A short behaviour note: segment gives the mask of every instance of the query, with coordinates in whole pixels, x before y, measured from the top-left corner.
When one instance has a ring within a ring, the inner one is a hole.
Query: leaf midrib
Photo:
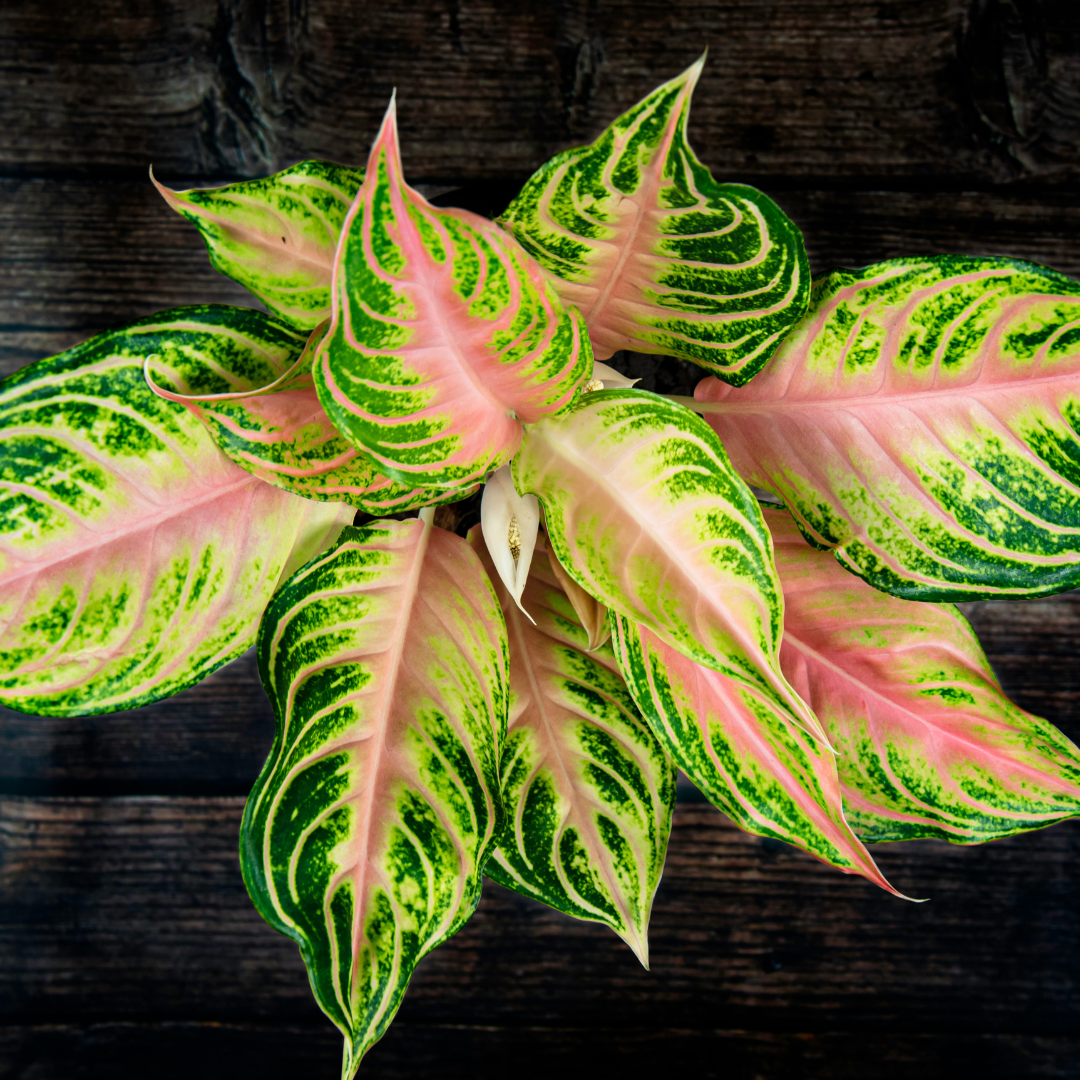
[[[387,738],[411,615],[419,589],[419,581],[434,525],[419,518],[422,523],[420,536],[417,541],[408,577],[404,585],[395,632],[387,651],[392,655],[391,670],[387,673],[381,698],[377,705],[379,719],[377,740],[364,794],[358,813],[362,839],[360,852],[355,864],[357,878],[364,878],[367,873],[373,826],[375,794],[378,787],[377,782],[387,755]],[[358,887],[353,911],[352,950],[354,958],[359,955],[363,934],[364,897]]]
[[[833,672],[843,681],[856,687],[858,692],[864,693],[884,703],[886,708],[900,712],[934,734],[938,734],[940,729],[902,702],[898,702],[853,675],[785,627],[784,639],[805,656]],[[941,734],[960,745],[985,750],[983,746],[960,732],[949,731]],[[1045,774],[1029,766],[1021,760],[1006,758],[1011,767],[1028,775],[1045,781]],[[922,799],[894,777],[898,785],[912,802],[916,802],[937,814],[941,812],[941,807],[936,807]],[[961,653],[957,655],[964,667],[970,669],[970,665]],[[948,680],[949,685],[953,685],[953,680]]]
[[[21,580],[27,576],[40,573],[52,567],[75,559],[95,549],[122,537],[136,535],[150,528],[156,529],[162,522],[185,515],[201,506],[215,501],[250,484],[263,484],[267,483],[228,461],[227,463],[241,474],[234,482],[209,489],[195,498],[189,499],[178,506],[173,500],[154,514],[142,519],[136,528],[126,529],[118,528],[104,533],[92,531],[88,526],[82,525],[85,535],[84,542],[61,546],[58,542],[55,553],[42,559],[22,562],[22,566],[12,573],[0,573],[0,586]]]
[[[820,410],[837,411],[875,405],[879,406],[950,397],[959,399],[978,398],[982,395],[1005,393],[1019,385],[1030,387],[1044,387],[1053,383],[1076,384],[1080,371],[1009,381],[984,382],[981,375],[974,382],[961,387],[947,387],[917,390],[889,391],[846,397],[834,395],[787,400],[787,395],[771,398],[764,397],[742,401],[734,401],[726,398],[720,401],[700,401],[693,397],[671,396],[666,398],[702,414],[781,412]]]

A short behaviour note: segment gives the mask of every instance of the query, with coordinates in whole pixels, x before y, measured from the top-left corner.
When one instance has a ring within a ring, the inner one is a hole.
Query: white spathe
[[[533,622],[531,617],[521,604],[520,600],[528,575],[536,542],[540,518],[539,501],[532,495],[520,496],[515,489],[511,474],[510,465],[506,465],[495,471],[487,481],[481,501],[481,526],[485,543],[503,583],[519,608]]]
[[[639,382],[639,378],[632,379],[623,375],[608,365],[598,361],[594,361],[592,376],[592,380],[602,382],[605,389],[627,388],[632,387]]]

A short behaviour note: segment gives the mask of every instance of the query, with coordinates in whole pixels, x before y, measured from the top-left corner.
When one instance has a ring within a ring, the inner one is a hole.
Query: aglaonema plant
[[[483,875],[571,916],[608,925],[647,964],[647,927],[671,826],[678,769],[743,830],[781,840],[893,893],[865,844],[928,837],[975,844],[1080,814],[1080,750],[1052,726],[1006,699],[955,600],[1041,596],[1080,585],[1080,284],[1044,268],[1005,258],[918,257],[829,273],[812,284],[800,232],[768,197],[747,186],[717,183],[689,148],[685,129],[700,62],[619,117],[592,145],[560,153],[532,177],[498,222],[431,204],[404,181],[393,102],[364,169],[308,161],[264,180],[162,195],[200,230],[216,268],[246,286],[267,311],[210,305],[165,311],[36,363],[5,380],[0,395],[2,486],[0,700],[25,713],[74,716],[132,708],[180,691],[253,645],[278,725],[273,748],[245,808],[239,847],[245,883],[263,918],[298,943],[319,1005],[345,1036],[344,1078],[389,1026],[418,960],[462,926],[478,903]],[[667,398],[638,389],[615,369],[621,349],[677,357],[704,369],[693,398]],[[481,521],[465,538],[435,524],[435,507],[473,496],[482,484]]]

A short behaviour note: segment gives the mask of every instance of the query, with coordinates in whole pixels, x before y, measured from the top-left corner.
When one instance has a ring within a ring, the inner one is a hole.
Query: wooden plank
[[[1043,264],[1075,277],[1080,277],[1080,249],[1071,239],[1072,229],[1080,225],[1080,204],[1074,194],[1058,193],[907,192],[875,191],[832,192],[826,191],[776,191],[775,198],[802,230],[815,276],[837,266],[858,267],[880,260],[905,256],[941,254],[1003,255]]]
[[[513,1075],[524,1080],[547,1080],[554,1073],[576,1080],[630,1067],[635,1075],[666,1075],[677,1061],[679,1075],[711,1080],[863,1080],[909,1080],[915,1074],[929,1077],[967,1075],[1022,1077],[1037,1080],[1076,1077],[1074,1064],[1080,1041],[1076,1036],[1038,1037],[1007,1034],[870,1034],[860,1031],[778,1032],[605,1027],[601,1028],[445,1026],[398,1022],[365,1059],[362,1074],[367,1080],[407,1080],[436,1076],[443,1080],[504,1080],[510,1061]],[[164,1022],[151,1024],[48,1025],[0,1028],[0,1074],[9,1080],[108,1080],[142,1074],[152,1060],[154,1080],[229,1080],[249,1076],[333,1077],[340,1062],[340,1040],[329,1024],[315,1028],[294,1024],[224,1024]]]
[[[423,962],[401,1012],[406,1024],[711,1029],[717,1026],[778,1031],[858,1030],[1073,1035],[1079,979],[1080,929],[1070,912],[1080,881],[1080,832],[1075,823],[973,849],[934,843],[886,845],[876,851],[888,876],[910,895],[933,898],[920,906],[892,898],[859,879],[847,877],[783,845],[740,834],[712,807],[682,805],[679,809],[651,929],[653,969],[646,973],[610,930],[574,921],[491,884],[467,927]],[[294,1023],[316,1023],[317,1016],[296,947],[261,923],[244,892],[235,856],[241,799],[8,799],[0,800],[0,1011],[10,1024],[162,1019],[233,1022],[275,1017]]]
[[[255,306],[246,290],[212,270],[197,231],[164,204],[147,180],[140,183],[57,183],[37,181],[0,182],[0,374],[5,374],[37,358],[56,353],[101,330],[165,308],[210,301]]]
[[[260,683],[253,650],[213,674],[201,683],[172,698],[134,710],[98,717],[64,718],[31,716],[0,708],[0,792],[7,794],[41,794],[125,795],[136,794],[247,794],[270,750],[274,732],[273,712]]]
[[[247,292],[211,269],[196,230],[166,207],[147,180],[117,182],[0,180],[0,375],[69,346],[105,328],[166,308],[205,301],[257,306]],[[775,195],[802,228],[815,274],[837,265],[858,266],[897,255],[939,253],[1006,254],[1049,265],[1080,277],[1080,250],[1072,240],[1080,231],[1080,206],[1070,194],[1032,194],[790,190]],[[514,182],[472,183],[439,198],[443,204],[461,205],[492,216],[501,211],[517,189]]]
[[[393,87],[397,86],[407,169],[421,178],[523,176],[558,149],[593,137],[623,109],[709,48],[709,61],[695,101],[692,136],[703,157],[741,176],[922,179],[987,185],[1020,176],[1076,180],[1080,159],[1079,122],[1068,104],[1080,53],[1065,0],[1054,0],[1043,20],[1010,18],[1010,5],[971,5],[965,0],[909,0],[905,3],[774,0],[722,5],[699,0],[678,5],[638,0],[509,5],[490,0],[426,0],[408,5],[278,1],[252,6],[237,0],[114,0],[58,8],[31,0],[9,0],[0,11],[0,168],[6,176],[143,174],[151,161],[165,174],[198,177],[261,174],[305,156],[362,163]]]

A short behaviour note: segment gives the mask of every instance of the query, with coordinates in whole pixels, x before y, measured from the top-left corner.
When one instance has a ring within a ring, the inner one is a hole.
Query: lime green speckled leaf
[[[744,478],[781,496],[810,542],[834,549],[839,562],[877,588],[915,600],[952,600],[1045,595],[1080,585],[1080,283],[1038,266],[1005,259],[941,256],[884,262],[859,271],[835,271],[816,283],[812,308],[758,379],[738,391],[710,378],[697,386],[698,403]]]
[[[781,708],[755,687],[686,658],[648,630],[619,615],[612,614],[613,649],[634,699],[679,767],[709,799],[747,832],[788,842],[844,872],[859,874],[890,892],[894,892],[845,818],[834,753],[791,723]]]
[[[162,349],[163,337],[151,318],[124,330],[109,332],[6,378],[0,388],[0,702],[22,711],[53,715],[81,715],[130,708],[174,694],[239,654],[253,642],[258,621],[279,580],[331,542],[354,513],[341,503],[315,503],[273,488],[231,463],[215,446],[201,424],[182,407],[153,395],[143,377],[144,358]]]
[[[296,327],[309,331],[329,316],[332,267],[342,225],[365,171],[322,161],[306,161],[265,179],[245,181],[221,188],[175,192],[153,181],[170,206],[199,229],[215,269],[244,286],[271,311]]]
[[[558,154],[533,176],[500,220],[551,275],[561,298],[584,313],[597,360],[624,349],[669,355],[691,361],[740,386],[764,365],[788,330],[806,309],[811,285],[808,264],[800,231],[765,194],[744,185],[717,183],[688,146],[687,126],[691,94],[701,72],[704,57],[678,77],[660,87],[616,121],[593,144]]]
[[[778,664],[784,605],[772,558],[771,541],[755,497],[732,470],[722,447],[707,424],[687,409],[646,391],[619,389],[587,392],[567,415],[530,426],[512,466],[518,492],[533,492],[544,506],[548,534],[562,567],[582,588],[611,609],[654,631],[661,639],[696,662],[722,672],[760,692],[795,723],[823,741],[825,736],[815,716],[785,681]]]
[[[577,311],[567,311],[537,265],[510,236],[490,222],[466,211],[436,209],[404,182],[393,103],[371,153],[367,174],[344,226],[335,266],[332,322],[315,353],[314,374],[320,399],[336,426],[354,446],[371,455],[382,471],[403,485],[456,488],[475,483],[510,459],[521,438],[521,424],[563,411],[593,368],[585,327]]]
[[[508,698],[507,639],[501,613],[480,560],[464,540],[431,525],[428,511],[423,518],[346,529],[337,548],[303,566],[276,594],[259,629],[258,656],[262,680],[275,710],[277,732],[271,754],[246,805],[241,835],[241,863],[248,890],[265,920],[299,943],[319,1005],[345,1036],[344,1078],[353,1076],[365,1051],[384,1033],[399,1006],[414,967],[423,956],[465,924],[479,899],[482,869],[501,827],[498,763],[506,732]]]
[[[511,701],[508,739],[502,762],[502,782],[508,822],[486,873],[496,881],[571,916],[608,924],[648,967],[647,927],[654,894],[662,872],[675,796],[675,768],[638,712],[616,667],[609,645],[601,652],[587,653],[589,637],[554,574],[542,537],[538,542],[521,601],[536,625],[522,614],[496,572],[478,526],[470,534],[500,598],[509,636]]]
[[[792,683],[813,706],[835,745],[846,817],[865,843],[932,837],[958,843],[976,843],[1043,826],[1080,814],[1080,750],[1050,723],[1017,707],[1004,695],[967,620],[953,605],[910,602],[879,592],[844,571],[831,556],[806,546],[789,513],[766,509],[786,601],[785,630],[780,662]]]
[[[373,515],[402,512],[438,502],[463,498],[476,487],[454,490],[405,487],[381,473],[370,458],[344,440],[319,402],[311,372],[310,340],[266,314],[248,309],[214,305],[163,312],[153,330],[157,349],[147,374],[153,388],[163,397],[187,406],[205,425],[217,443],[237,464],[266,482],[308,498],[346,503]]]

